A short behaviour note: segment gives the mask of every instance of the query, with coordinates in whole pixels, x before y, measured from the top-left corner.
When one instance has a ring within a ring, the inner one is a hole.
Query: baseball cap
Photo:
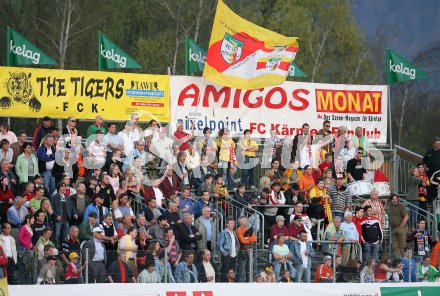
[[[331,260],[332,258],[332,257],[328,255],[324,257],[324,261]]]
[[[52,255],[50,255],[47,257],[47,261],[52,260],[57,260],[57,257]]]
[[[72,259],[77,258],[80,256],[75,252],[73,252],[69,254],[69,259]]]
[[[285,219],[282,215],[278,215],[277,217],[276,215],[276,221],[285,221]]]
[[[49,121],[52,119],[48,116],[44,116],[43,119],[43,121]]]
[[[129,120],[127,120],[125,124],[125,125],[129,126],[133,126],[133,121]]]
[[[302,220],[302,217],[298,215],[295,215],[293,219],[294,220]]]
[[[94,227],[92,231],[93,233],[97,232],[102,233],[103,231],[104,230],[100,227]]]
[[[341,174],[337,174],[337,179],[342,179],[343,177],[343,175]]]

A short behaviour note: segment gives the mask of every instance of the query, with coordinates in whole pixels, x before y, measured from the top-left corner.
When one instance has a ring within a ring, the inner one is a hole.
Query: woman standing
[[[235,152],[236,146],[234,142],[230,136],[230,131],[227,129],[223,129],[225,130],[219,132],[219,137],[217,145],[219,149],[219,167],[222,174],[223,179],[224,179],[229,190],[234,190],[234,178],[233,178],[235,166],[234,161],[235,163]]]
[[[38,166],[38,162],[36,156],[32,152],[32,147],[30,143],[23,143],[23,153],[17,157],[15,169],[20,183],[23,184],[29,181],[33,181],[35,175],[39,174]]]
[[[25,220],[23,225],[20,229],[18,237],[19,246],[18,247],[19,251],[18,249],[19,254],[21,254],[26,250],[32,250],[33,248],[32,240],[33,232],[31,226],[34,222],[34,216],[31,214],[29,214],[25,216]]]
[[[120,175],[119,177],[120,171],[120,170],[117,164],[112,164],[109,169],[110,183],[117,197],[118,195],[119,197],[120,179]]]

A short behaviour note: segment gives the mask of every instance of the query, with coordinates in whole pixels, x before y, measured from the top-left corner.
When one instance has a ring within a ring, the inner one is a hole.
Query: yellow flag
[[[285,81],[288,74],[289,66],[294,59],[298,50],[297,37],[286,37],[254,24],[242,18],[236,14],[225,5],[222,0],[219,0],[214,21],[205,67],[203,73],[206,79],[213,83],[240,89],[254,89],[268,86],[281,84]]]
[[[6,276],[5,278],[1,278],[0,281],[0,295],[4,296],[8,296],[9,295],[8,290],[8,284]]]

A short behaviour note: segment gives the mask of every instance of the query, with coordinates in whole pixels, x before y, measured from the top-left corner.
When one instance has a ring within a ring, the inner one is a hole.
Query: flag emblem
[[[242,50],[244,43],[241,41],[231,36],[230,34],[226,33],[223,39],[221,46],[221,53],[223,58],[228,64],[232,64],[236,62],[240,59],[242,54]]]
[[[271,58],[268,61],[267,65],[266,63],[266,69],[273,71],[277,69],[281,63],[282,59],[280,58]]]

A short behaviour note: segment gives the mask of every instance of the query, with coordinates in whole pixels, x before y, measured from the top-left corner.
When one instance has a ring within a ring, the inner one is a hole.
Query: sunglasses
[[[330,125],[325,125],[325,127],[330,127]]]
[[[78,121],[74,120],[70,120],[68,121],[76,123]]]

